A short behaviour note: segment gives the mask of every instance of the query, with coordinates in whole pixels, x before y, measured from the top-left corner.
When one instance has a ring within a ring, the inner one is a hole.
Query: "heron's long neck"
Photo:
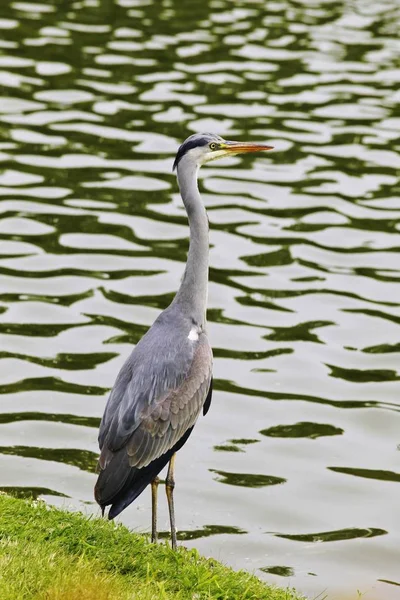
[[[174,301],[189,316],[200,326],[205,326],[207,298],[209,255],[208,218],[198,189],[197,180],[198,167],[185,160],[185,156],[179,164],[177,169],[178,181],[184,205],[188,215],[190,231],[190,244],[186,266],[182,282]]]

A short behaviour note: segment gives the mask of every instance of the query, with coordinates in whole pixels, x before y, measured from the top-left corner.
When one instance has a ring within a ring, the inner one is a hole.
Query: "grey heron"
[[[272,146],[228,141],[215,134],[193,134],[179,148],[174,163],[181,195],[188,217],[190,232],[190,243],[186,266],[181,284],[172,302],[159,316],[134,349],[120,370],[106,405],[99,432],[99,475],[95,488],[95,497],[104,514],[105,507],[111,505],[107,518],[113,519],[139,496],[150,483],[152,491],[152,541],[157,541],[157,502],[158,474],[169,463],[166,481],[166,490],[170,518],[172,547],[176,549],[176,532],[173,495],[175,454],[187,441],[201,412],[205,415],[210,407],[212,392],[212,351],[207,336],[206,319],[209,247],[207,214],[198,189],[197,176],[201,165],[212,160],[240,153],[270,150]]]

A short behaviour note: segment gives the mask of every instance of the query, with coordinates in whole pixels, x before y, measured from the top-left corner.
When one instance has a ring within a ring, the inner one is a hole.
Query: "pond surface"
[[[328,592],[330,600],[359,590],[378,600],[399,599],[400,573],[400,296],[399,81],[399,5],[397,0],[281,0],[268,2],[249,0],[103,0],[22,2],[2,0],[0,12],[0,160],[0,488],[19,495],[34,495],[63,506],[97,512],[93,499],[98,425],[110,387],[127,354],[177,291],[188,248],[188,224],[171,167],[178,144],[194,131],[214,131],[228,138],[273,143],[276,151],[267,155],[239,157],[202,169],[201,186],[211,225],[209,332],[215,355],[215,390],[212,408],[178,456],[176,498],[180,539],[187,545],[281,585],[295,586],[311,597]],[[150,495],[147,491],[122,516],[122,521],[139,532],[150,529]],[[167,503],[161,495],[160,525],[167,532]]]

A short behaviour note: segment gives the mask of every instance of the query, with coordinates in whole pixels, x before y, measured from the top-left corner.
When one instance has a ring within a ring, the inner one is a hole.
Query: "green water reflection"
[[[195,131],[212,131],[228,138],[272,143],[276,151],[264,156],[245,156],[205,167],[200,174],[200,185],[210,222],[209,334],[214,350],[215,397],[207,419],[200,422],[178,459],[177,505],[180,539],[204,552],[275,582],[289,581],[312,598],[324,591],[342,596],[373,588],[380,600],[396,599],[399,557],[399,357],[400,351],[399,190],[400,147],[398,34],[400,19],[397,0],[280,0],[274,3],[255,0],[42,0],[27,2],[2,1],[0,16],[0,488],[16,495],[50,498],[57,505],[95,511],[93,492],[97,429],[108,391],[125,357],[172,298],[182,275],[189,241],[186,216],[180,201],[171,162],[179,142]],[[149,527],[149,497],[145,494],[121,518],[136,531]],[[162,504],[160,523],[168,528]]]

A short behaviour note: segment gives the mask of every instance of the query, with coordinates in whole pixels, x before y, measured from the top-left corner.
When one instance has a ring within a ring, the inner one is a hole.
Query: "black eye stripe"
[[[215,147],[211,148],[210,142],[210,138],[213,139],[214,135],[209,133],[203,134],[195,134],[191,136],[181,144],[179,148],[174,162],[173,171],[177,166],[183,156],[189,151],[197,147],[205,146],[211,149],[216,149],[218,148],[218,144],[214,142],[211,142]]]
[[[174,162],[173,169],[175,169],[181,158],[190,150],[199,146],[200,145],[198,140],[191,140],[188,142],[186,142],[181,145],[179,149]]]

